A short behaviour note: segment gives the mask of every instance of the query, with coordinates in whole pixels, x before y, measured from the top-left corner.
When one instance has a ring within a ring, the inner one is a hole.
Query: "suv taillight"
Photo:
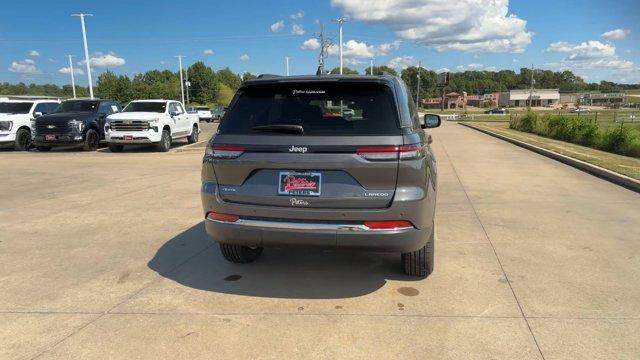
[[[355,150],[357,154],[366,159],[372,161],[403,160],[414,159],[422,157],[424,155],[423,148],[420,144],[409,144],[411,145],[393,146],[380,146],[360,147]]]
[[[241,146],[227,145],[208,145],[206,148],[205,155],[220,159],[235,159],[241,155],[245,152],[245,148]]]

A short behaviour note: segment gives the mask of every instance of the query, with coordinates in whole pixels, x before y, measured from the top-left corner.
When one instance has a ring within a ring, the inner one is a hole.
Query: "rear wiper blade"
[[[287,133],[304,134],[304,129],[301,125],[281,124],[274,124],[270,125],[266,125],[256,126],[251,129],[257,131],[280,132]]]

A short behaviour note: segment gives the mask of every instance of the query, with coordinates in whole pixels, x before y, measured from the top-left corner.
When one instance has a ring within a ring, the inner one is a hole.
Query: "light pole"
[[[421,78],[421,63],[419,60],[417,78],[417,83],[416,102],[416,106],[419,110],[419,104],[420,106],[419,99],[420,88]]]
[[[370,61],[370,74],[372,77],[373,73],[373,66],[374,58],[371,58]]]
[[[84,17],[89,16],[93,16],[93,14],[87,14],[82,13],[78,14],[74,14],[70,15],[80,17],[83,38],[85,58],[87,73],[88,80],[89,86],[90,98],[93,99],[93,95],[92,78],[90,64],[89,54],[87,41],[86,30],[85,24]]]
[[[348,21],[348,18],[344,17],[340,17],[342,18],[334,19],[331,21],[336,22],[339,24],[339,48],[340,68],[339,66],[341,76],[343,73],[343,24]]]
[[[290,58],[289,57],[285,57],[286,61],[286,76],[289,76],[290,75],[289,60]]]
[[[185,56],[179,55],[174,57],[177,57],[179,60],[179,72],[180,76],[181,92],[181,97],[182,103],[185,107],[184,102],[185,98],[184,87],[183,77],[182,62],[182,58]]]
[[[74,56],[70,55],[67,55],[69,59],[70,73],[71,77],[71,81],[73,93],[73,98],[76,99],[76,91],[75,86],[74,73],[72,57]]]
[[[533,100],[534,81],[534,75],[535,69],[533,64],[532,63],[531,74],[531,82],[530,89],[529,104],[529,108],[533,107],[532,106]]]

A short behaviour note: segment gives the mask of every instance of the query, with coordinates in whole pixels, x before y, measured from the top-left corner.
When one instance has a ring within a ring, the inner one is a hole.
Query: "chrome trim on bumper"
[[[205,220],[215,223],[229,225],[235,225],[256,228],[279,229],[325,232],[341,231],[364,232],[372,232],[389,231],[415,229],[413,227],[389,229],[372,229],[362,224],[342,224],[320,223],[287,222],[281,221],[252,220],[250,219],[240,219],[234,222],[230,222],[208,219]]]

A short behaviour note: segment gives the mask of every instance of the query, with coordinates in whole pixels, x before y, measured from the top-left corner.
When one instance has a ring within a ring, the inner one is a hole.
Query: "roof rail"
[[[261,79],[274,78],[278,78],[282,77],[281,75],[269,74],[261,74],[256,78]]]

